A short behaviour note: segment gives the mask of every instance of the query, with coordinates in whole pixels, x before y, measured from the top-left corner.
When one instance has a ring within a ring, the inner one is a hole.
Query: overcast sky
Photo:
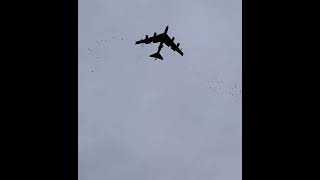
[[[242,175],[242,136],[242,85],[242,58],[242,33],[241,0],[101,0],[79,0],[79,141],[79,180],[240,180]],[[147,35],[152,36],[154,32],[162,33],[167,25],[169,25],[168,35],[180,43],[184,56],[181,56],[166,46],[160,50],[164,60],[154,60],[148,56],[157,51],[158,44],[135,45],[135,41],[139,40]]]

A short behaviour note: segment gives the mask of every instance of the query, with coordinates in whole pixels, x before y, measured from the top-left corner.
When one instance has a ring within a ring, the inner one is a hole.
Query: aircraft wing
[[[170,46],[173,51],[177,51],[179,54],[183,56],[183,52],[182,51],[179,47],[180,44],[179,43],[175,44],[173,40],[167,35],[165,35],[163,39],[163,41],[169,48]]]
[[[154,34],[154,36],[149,37],[146,35],[145,39],[142,39],[138,41],[137,40],[135,44],[141,44],[143,43],[148,44],[152,42],[156,43],[154,42],[159,42],[160,38],[161,38],[162,34],[157,34],[159,35]]]

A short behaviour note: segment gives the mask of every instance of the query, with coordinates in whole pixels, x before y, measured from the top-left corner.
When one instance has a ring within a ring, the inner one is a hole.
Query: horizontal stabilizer
[[[154,58],[163,60],[163,58],[160,53],[156,53],[149,56],[152,57]]]

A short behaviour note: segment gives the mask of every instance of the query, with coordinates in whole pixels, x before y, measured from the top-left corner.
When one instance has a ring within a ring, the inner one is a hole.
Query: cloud
[[[79,180],[171,180],[210,180],[214,179],[225,180],[234,180],[241,179],[241,69],[241,0],[194,1],[176,0],[153,1],[141,0],[79,0],[79,146]],[[161,33],[167,24],[169,27],[168,35],[176,37],[176,42],[180,42],[185,55],[181,56],[165,46],[161,51],[164,61],[155,60],[148,57],[158,49],[156,43],[138,47],[133,43],[147,34],[151,35],[155,32]]]

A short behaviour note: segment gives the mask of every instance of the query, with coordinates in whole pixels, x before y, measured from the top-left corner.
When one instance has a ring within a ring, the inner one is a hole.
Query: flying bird
[[[169,28],[167,25],[163,33],[157,35],[156,31],[152,37],[148,37],[148,35],[145,36],[145,38],[135,42],[137,43],[134,44],[143,44],[141,43],[150,44],[151,42],[154,43],[160,43],[158,47],[158,51],[150,56],[151,57],[155,58],[155,60],[159,59],[163,60],[163,58],[160,53],[161,49],[163,48],[163,44],[166,44],[169,48],[170,46],[172,50],[177,52],[182,56],[183,56],[183,52],[182,51],[179,47],[180,43],[175,44],[174,41],[175,37],[170,38],[167,33]]]

